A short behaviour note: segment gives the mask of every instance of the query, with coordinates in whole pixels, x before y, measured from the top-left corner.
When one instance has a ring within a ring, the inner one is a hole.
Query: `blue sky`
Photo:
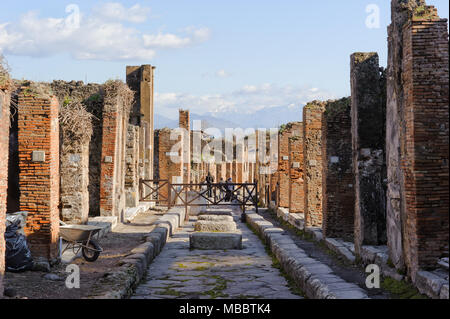
[[[112,78],[125,79],[125,65],[151,64],[156,66],[156,113],[175,118],[177,107],[190,108],[197,113],[210,112],[218,116],[232,112],[251,113],[273,107],[299,108],[310,99],[338,98],[349,95],[349,55],[356,51],[378,51],[382,65],[386,66],[387,46],[387,26],[390,22],[390,1],[384,0],[323,0],[319,1],[287,0],[249,0],[243,1],[185,0],[123,1],[19,1],[5,3],[0,12],[0,49],[7,58],[14,77],[42,81],[57,79],[102,82]],[[64,11],[69,4],[76,4],[81,11],[80,31],[76,30],[74,35],[66,36],[74,30],[59,29],[69,14]],[[370,29],[366,27],[366,6],[374,3],[380,8],[380,28]],[[448,18],[449,5],[447,0],[428,0],[427,4],[436,6],[441,17]]]

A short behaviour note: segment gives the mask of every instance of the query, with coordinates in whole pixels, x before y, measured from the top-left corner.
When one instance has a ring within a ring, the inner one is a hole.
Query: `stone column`
[[[326,110],[323,114],[322,126],[323,182],[323,233],[326,238],[341,238],[347,241],[354,242],[354,226],[355,204],[354,180],[352,160],[351,105],[351,98],[343,98],[343,99],[327,103]]]
[[[0,149],[3,150],[0,154],[0,299],[3,295],[3,279],[5,268],[5,242],[4,238],[5,226],[7,190],[8,182],[8,159],[9,139],[10,113],[10,93],[5,87],[5,89],[0,85]]]
[[[379,65],[378,53],[354,53],[351,57],[351,80],[352,98],[351,102],[352,122],[352,133],[353,167],[355,178],[355,251],[359,256],[362,245],[381,245],[386,244],[386,220],[385,173],[385,164],[384,159],[385,137],[384,127],[385,117],[385,97],[383,79]]]
[[[179,110],[179,127],[185,130],[185,134],[183,137],[183,183],[188,184],[190,183],[191,159],[191,145],[190,136],[191,138],[190,129],[190,116],[188,110]]]
[[[305,176],[305,203],[304,207],[305,213],[305,227],[322,227],[322,130],[322,114],[325,110],[326,102],[313,101],[305,106],[303,110],[303,127],[304,131],[303,138],[304,158],[305,168],[304,172]]]
[[[29,212],[25,232],[27,236],[27,240],[34,258],[43,258],[50,260],[57,257],[57,247],[59,232],[59,192],[60,188],[59,171],[59,125],[58,120],[59,104],[56,97],[44,96],[40,97],[41,92],[33,93],[31,88],[23,87],[19,95],[18,104],[18,144],[20,175],[19,179],[20,197],[20,210]]]

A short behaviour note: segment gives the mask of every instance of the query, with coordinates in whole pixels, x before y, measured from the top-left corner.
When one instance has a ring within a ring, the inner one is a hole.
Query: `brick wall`
[[[8,178],[8,151],[2,151],[0,154],[0,299],[3,295],[3,279],[5,268],[5,242],[4,240],[6,205]],[[3,150],[7,150],[9,146],[9,135],[10,116],[9,104],[10,97],[8,91],[3,91],[0,87],[0,149]]]
[[[449,236],[448,215],[449,203],[449,146],[448,142],[449,134],[449,96],[448,42],[447,19],[439,19],[435,7],[427,7],[431,19],[415,15],[410,22],[405,25],[403,32],[403,72],[402,76],[404,80],[404,115],[406,124],[405,147],[401,163],[401,168],[405,177],[406,218],[404,236],[408,269],[413,278],[419,269],[435,268],[438,260],[448,254]]]
[[[326,102],[313,101],[305,106],[303,110],[303,130],[304,128],[303,138],[304,160],[305,168],[304,172],[305,176],[305,194],[304,198],[305,202],[304,206],[305,214],[305,226],[322,227],[322,130],[322,114],[325,110]]]
[[[139,178],[140,180],[139,171],[139,126],[129,125],[127,133],[126,150],[126,165],[125,180],[126,202],[126,207],[137,207],[139,204]]]
[[[323,213],[323,233],[325,237],[332,238],[341,238],[347,241],[353,242],[354,236],[354,215],[355,207],[354,180],[352,160],[351,110],[351,98],[344,98],[337,101],[329,102],[323,115],[322,122],[322,128],[323,180],[323,197],[322,201]]]
[[[18,123],[19,127],[18,138],[19,163],[20,171],[19,183],[20,191],[20,210],[29,212],[26,229],[27,238],[33,257],[40,257],[52,259],[57,257],[57,243],[59,231],[59,189],[60,185],[59,176],[59,131],[58,116],[59,104],[56,97],[46,98],[36,97],[28,88],[24,87],[19,95],[19,106]],[[46,154],[44,158],[32,158],[35,151]]]
[[[386,215],[385,178],[386,178],[384,153],[385,145],[385,111],[386,105],[384,87],[384,79],[380,71],[378,53],[354,53],[351,57],[351,83],[352,95],[351,99],[352,119],[352,142],[355,183],[355,248],[356,254],[360,254],[361,245],[381,245],[386,244]]]
[[[174,152],[173,148],[176,144],[183,143],[183,136],[179,135],[177,139],[173,140],[170,140],[171,130],[167,128],[157,131],[159,144],[157,145],[159,157],[159,180],[167,180],[171,183],[178,183],[182,181],[183,172],[182,151],[182,147],[178,147],[176,154],[171,154]],[[167,198],[168,194],[168,188],[164,187],[160,192],[163,197]],[[171,155],[178,155],[174,157],[176,159],[178,156],[178,163],[172,160]]]

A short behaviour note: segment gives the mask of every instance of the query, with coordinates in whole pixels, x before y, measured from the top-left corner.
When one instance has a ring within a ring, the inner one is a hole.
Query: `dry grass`
[[[9,75],[10,71],[9,65],[8,65],[6,60],[3,55],[0,55],[0,88],[8,89],[9,90],[13,90],[14,88],[14,83]]]
[[[59,122],[63,133],[69,137],[73,143],[77,143],[75,142],[85,143],[89,141],[92,135],[93,131],[92,119],[94,116],[86,110],[85,106],[81,103],[79,101],[75,101],[61,107],[59,114]]]
[[[134,92],[128,88],[128,86],[119,80],[109,80],[104,84],[105,98],[104,103],[105,101],[105,106],[110,105],[114,105],[118,102],[122,104],[124,114],[129,114],[134,101]]]

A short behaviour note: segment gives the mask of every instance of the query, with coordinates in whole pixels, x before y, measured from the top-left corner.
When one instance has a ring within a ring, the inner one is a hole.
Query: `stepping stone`
[[[242,250],[242,234],[238,233],[216,233],[198,232],[190,235],[190,249],[211,250],[223,250],[227,249],[234,250]]]
[[[199,216],[209,215],[220,216],[233,216],[232,212],[228,210],[217,210],[211,211],[213,210],[209,210],[200,213]]]
[[[234,222],[233,217],[229,216],[219,215],[202,215],[198,217],[198,221],[206,221],[223,222]]]
[[[199,221],[195,223],[195,228],[194,228],[196,232],[223,232],[225,233],[230,232],[234,232],[237,230],[236,225],[234,222],[225,222],[203,221]]]

